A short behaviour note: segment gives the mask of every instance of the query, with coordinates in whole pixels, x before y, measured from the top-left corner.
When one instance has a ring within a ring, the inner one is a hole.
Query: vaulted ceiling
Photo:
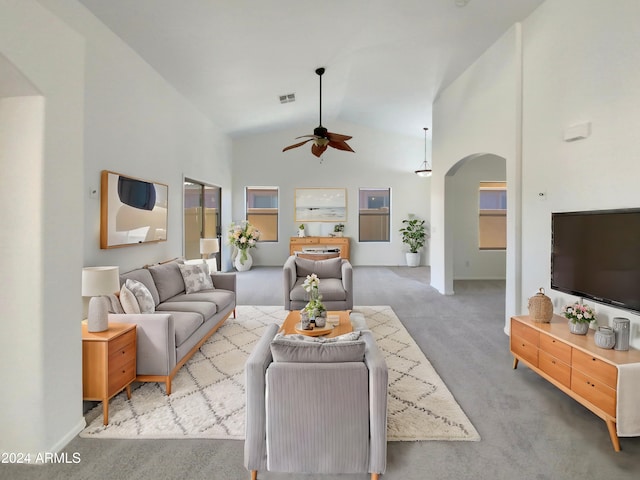
[[[327,67],[323,79],[323,124],[330,127],[333,118],[374,128],[422,137],[424,126],[430,126],[432,104],[437,95],[516,22],[528,16],[544,0],[133,0],[79,0],[200,110],[232,137],[298,126],[302,134],[310,132],[318,123],[318,78],[314,70],[321,66]],[[279,96],[295,93],[296,102],[280,104]]]

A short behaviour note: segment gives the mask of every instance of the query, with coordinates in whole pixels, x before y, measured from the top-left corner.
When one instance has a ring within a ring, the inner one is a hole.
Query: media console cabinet
[[[606,422],[612,443],[615,451],[621,451],[616,424],[618,389],[622,388],[618,382],[619,366],[627,364],[640,364],[640,350],[619,351],[599,348],[595,345],[594,333],[591,329],[587,335],[570,334],[566,319],[555,314],[550,323],[540,323],[532,321],[529,316],[511,316],[510,331],[510,350],[514,357],[513,368],[516,369],[520,361]],[[640,406],[640,397],[635,404]]]
[[[319,253],[330,250],[338,249],[340,257],[349,261],[350,253],[350,243],[348,237],[328,237],[308,236],[306,237],[290,237],[290,255],[295,255],[296,252],[301,252],[307,249],[312,249]],[[316,259],[323,259],[318,256]]]

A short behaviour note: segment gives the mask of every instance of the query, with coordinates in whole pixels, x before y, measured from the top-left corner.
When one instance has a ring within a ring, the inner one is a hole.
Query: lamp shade
[[[91,297],[112,294],[120,290],[119,275],[119,267],[115,266],[104,266],[100,267],[85,267],[82,271],[82,296]]]
[[[217,238],[200,238],[200,253],[203,255],[208,255],[219,252],[219,243]]]

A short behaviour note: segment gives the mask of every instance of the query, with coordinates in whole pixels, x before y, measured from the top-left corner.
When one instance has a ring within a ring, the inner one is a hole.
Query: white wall
[[[182,175],[223,187],[223,204],[231,205],[231,142],[219,129],[183,98],[125,44],[75,0],[22,0],[0,4],[0,52],[44,98],[44,123],[40,166],[29,151],[0,146],[0,159],[3,165],[2,194],[13,199],[21,198],[25,190],[33,194],[33,202],[21,206],[25,215],[17,229],[10,229],[15,237],[0,236],[0,273],[2,280],[2,305],[14,305],[11,310],[2,308],[0,368],[8,390],[4,397],[10,407],[0,404],[0,451],[55,451],[63,447],[84,425],[82,408],[80,323],[83,313],[80,283],[82,266],[116,264],[123,270],[182,255]],[[100,171],[105,169],[169,184],[169,214],[168,241],[153,245],[135,246],[103,251],[99,247],[99,200],[89,198],[89,189],[99,187]],[[0,122],[4,128],[8,111],[13,117],[18,108],[10,99],[2,101]],[[14,177],[4,174],[7,160],[22,167]],[[11,217],[15,201],[2,203],[2,218]],[[22,128],[37,130],[32,123],[19,124],[12,120],[12,133]],[[226,221],[230,221],[231,211],[227,208]]]
[[[215,125],[186,100],[126,44],[79,3],[59,0],[39,0],[81,34],[86,44],[85,97],[85,151],[83,200],[85,204],[85,218],[84,257],[85,265],[119,265],[122,271],[180,256],[183,252],[182,224],[183,175],[188,177],[221,187],[228,203],[230,197],[231,179],[231,142]],[[99,249],[100,209],[100,198],[89,198],[89,190],[100,187],[100,174],[102,170],[109,170],[139,178],[167,184],[169,188],[168,232],[166,242],[106,250]],[[230,211],[226,208],[226,215],[230,218]]]
[[[620,0],[616,2],[603,2],[599,0],[548,0],[523,23],[524,60],[523,201],[522,215],[523,221],[522,243],[523,255],[522,289],[523,297],[522,311],[526,312],[526,299],[536,293],[538,287],[543,286],[553,301],[557,313],[564,304],[574,301],[574,297],[550,291],[550,212],[632,207],[640,207],[638,144],[640,100],[640,30],[638,26],[640,3],[636,0]],[[615,316],[628,317],[632,322],[632,345],[640,349],[640,316],[587,301],[595,306],[601,324],[607,324]],[[563,141],[564,128],[582,122],[592,122],[592,135],[587,139],[568,143]],[[539,202],[537,192],[546,192],[548,200]]]
[[[329,148],[320,160],[311,154],[309,144],[283,153],[283,148],[296,142],[295,138],[313,130],[314,125],[301,125],[294,129],[233,140],[233,217],[236,222],[244,219],[244,187],[249,186],[280,186],[280,208],[279,239],[278,243],[261,243],[251,253],[257,265],[282,265],[289,254],[289,237],[297,235],[297,225],[294,221],[294,196],[296,187],[346,187],[348,210],[344,235],[351,238],[351,262],[356,265],[405,265],[404,250],[398,231],[408,214],[412,213],[428,221],[430,210],[430,178],[419,178],[414,172],[424,160],[425,143],[422,128],[418,129],[418,136],[406,136],[364,128],[360,126],[334,120],[326,122],[331,131],[354,136],[348,142],[356,153],[339,151]],[[391,243],[358,243],[358,188],[391,188]],[[427,251],[422,253],[421,264],[428,264],[428,243]],[[323,227],[323,232],[333,227],[332,223]],[[428,156],[430,151],[430,137],[427,143]]]
[[[507,32],[454,82],[441,93],[434,104],[433,168],[431,217],[432,227],[431,262],[431,282],[434,287],[444,294],[453,294],[454,262],[453,237],[458,216],[451,202],[444,201],[451,196],[447,193],[453,179],[447,175],[462,163],[486,154],[492,154],[506,159],[506,178],[508,186],[507,246],[506,259],[507,278],[506,287],[506,302],[507,316],[516,312],[519,301],[519,232],[518,227],[520,180],[520,93],[521,89],[520,68],[520,25],[516,24]]]
[[[83,78],[84,46],[81,38],[49,12],[32,0],[5,2],[0,7],[0,54],[40,96],[2,99],[0,110],[0,162],[2,169],[0,188],[2,231],[0,238],[0,290],[2,310],[0,321],[0,363],[1,377],[6,387],[0,401],[0,451],[27,452],[55,451],[64,446],[85,425],[82,413],[80,320],[82,308],[80,293],[80,273],[82,266],[83,224]]]
[[[452,202],[453,215],[453,276],[454,280],[469,279],[506,279],[506,251],[490,250],[482,250],[478,249],[479,241],[479,220],[478,213],[479,197],[478,191],[480,181],[506,181],[506,164],[505,159],[491,155],[485,155],[467,161],[456,171],[447,187],[447,202]]]

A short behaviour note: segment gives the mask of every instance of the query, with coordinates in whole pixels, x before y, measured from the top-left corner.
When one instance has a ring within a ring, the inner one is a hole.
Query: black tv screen
[[[590,299],[617,307],[640,312],[640,208],[618,210],[552,213],[551,288],[563,292]]]

